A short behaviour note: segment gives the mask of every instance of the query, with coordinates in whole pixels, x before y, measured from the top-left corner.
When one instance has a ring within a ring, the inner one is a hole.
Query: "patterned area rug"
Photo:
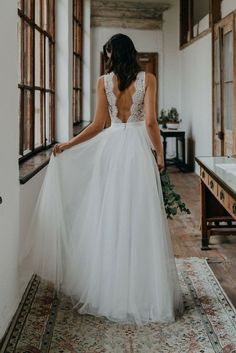
[[[236,315],[235,310],[212,272],[206,261],[195,258],[191,258],[183,260],[177,260],[177,265],[185,302],[185,312],[183,317],[173,324],[151,324],[141,327],[126,324],[120,325],[102,318],[96,318],[89,315],[80,315],[73,310],[69,299],[64,296],[59,300],[50,286],[40,281],[38,277],[33,277],[29,285],[16,315],[9,330],[2,348],[1,353],[113,353],[219,353],[236,353]]]

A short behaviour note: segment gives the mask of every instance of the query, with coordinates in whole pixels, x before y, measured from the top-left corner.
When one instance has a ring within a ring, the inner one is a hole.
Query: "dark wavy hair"
[[[137,74],[142,70],[137,60],[137,51],[131,39],[126,35],[119,33],[114,35],[104,44],[103,49],[104,56],[106,67],[106,73],[114,72],[118,78],[118,86],[120,91],[124,91],[136,78]],[[111,57],[109,58],[106,52],[111,53]]]

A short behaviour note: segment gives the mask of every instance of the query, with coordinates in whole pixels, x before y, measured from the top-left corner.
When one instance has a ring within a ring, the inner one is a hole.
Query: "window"
[[[209,31],[209,28],[220,19],[221,15],[221,0],[181,0],[180,3],[180,46],[183,46],[192,41],[196,38],[203,35]]]
[[[82,55],[83,45],[82,41],[83,35],[83,28],[82,24],[83,12],[82,0],[73,0],[73,121],[74,125],[82,121]]]
[[[236,153],[236,126],[235,115],[236,97],[234,92],[236,92],[236,68],[234,64],[236,57],[236,48],[234,42],[234,38],[236,34],[236,25],[235,15],[231,14],[214,26],[213,49],[213,66],[214,70],[213,81],[213,149],[214,155],[231,155]]]
[[[19,149],[20,161],[22,161],[38,152],[48,148],[55,142],[55,0],[18,0],[18,13],[19,17],[18,28],[18,57],[19,73],[19,110],[20,138]]]

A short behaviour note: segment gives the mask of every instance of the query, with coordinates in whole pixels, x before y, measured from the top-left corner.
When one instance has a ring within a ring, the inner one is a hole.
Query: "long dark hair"
[[[142,70],[137,60],[137,51],[131,39],[126,35],[119,33],[114,35],[107,41],[103,47],[104,58],[106,65],[106,73],[114,72],[118,78],[118,86],[120,91],[124,91],[131,83],[136,77],[138,72]],[[111,58],[108,57],[107,52],[111,53]]]

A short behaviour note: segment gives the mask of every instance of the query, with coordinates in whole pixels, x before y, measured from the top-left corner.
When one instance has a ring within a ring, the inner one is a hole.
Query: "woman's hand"
[[[61,153],[65,150],[70,148],[71,146],[70,142],[65,142],[67,143],[59,143],[55,144],[52,151],[54,155],[55,157],[56,155],[57,154]]]
[[[162,156],[158,156],[157,159],[157,163],[160,173],[164,171],[165,167],[164,158]]]

